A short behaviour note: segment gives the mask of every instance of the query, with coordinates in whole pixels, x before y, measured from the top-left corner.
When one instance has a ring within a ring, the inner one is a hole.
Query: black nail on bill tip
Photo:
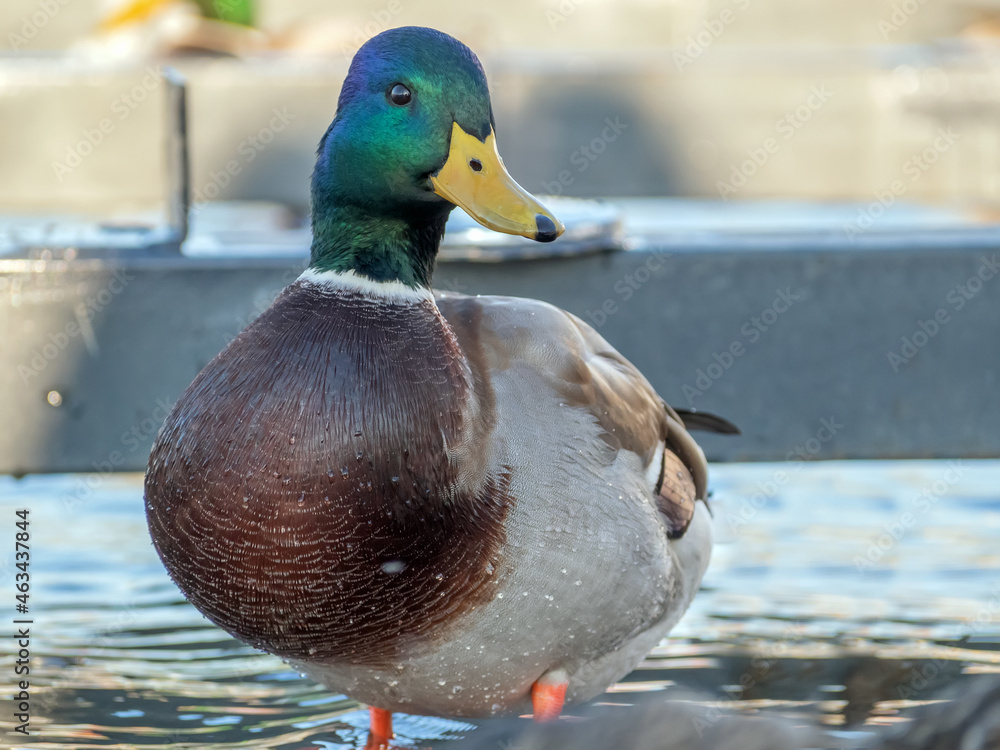
[[[539,214],[535,216],[536,222],[536,229],[535,240],[541,242],[550,242],[556,239],[558,235],[554,222],[549,218],[543,215]]]

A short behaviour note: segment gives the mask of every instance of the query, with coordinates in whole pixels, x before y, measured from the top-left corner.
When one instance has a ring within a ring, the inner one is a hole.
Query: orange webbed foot
[[[536,722],[545,722],[557,719],[560,715],[564,704],[566,691],[568,686],[568,676],[564,670],[559,669],[548,672],[541,676],[532,686],[533,717]]]
[[[393,738],[392,723],[392,715],[390,711],[373,707],[370,707],[370,731],[365,750],[385,750],[389,748],[389,741]]]

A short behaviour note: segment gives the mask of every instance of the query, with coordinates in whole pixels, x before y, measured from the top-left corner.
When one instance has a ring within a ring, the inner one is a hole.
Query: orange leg
[[[539,722],[545,722],[554,720],[558,718],[562,710],[568,685],[568,676],[564,670],[554,670],[543,675],[532,685],[532,698],[534,721]]]
[[[390,711],[373,707],[370,707],[370,733],[364,750],[382,750],[389,747],[389,741],[393,738],[392,723],[392,715]]]

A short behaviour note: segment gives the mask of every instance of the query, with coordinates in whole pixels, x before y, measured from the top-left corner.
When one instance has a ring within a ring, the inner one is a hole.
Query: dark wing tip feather
[[[736,425],[722,417],[713,414],[692,409],[674,409],[680,417],[686,429],[690,430],[701,431],[730,435],[741,435],[741,431]]]

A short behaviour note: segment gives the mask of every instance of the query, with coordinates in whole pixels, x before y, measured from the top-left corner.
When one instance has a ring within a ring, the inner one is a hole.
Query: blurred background
[[[821,730],[808,747],[856,747],[978,675],[1000,672],[1000,294],[1000,2],[989,0],[519,0],[479,5],[449,0],[137,0],[5,0],[0,10],[0,462],[0,524],[21,507],[32,511],[35,737],[26,742],[0,714],[0,746],[54,748],[349,748],[363,742],[366,712],[216,630],[179,596],[149,545],[140,486],[150,444],[174,400],[200,369],[302,271],[309,249],[309,175],[351,58],[361,43],[389,27],[433,26],[463,40],[481,57],[491,84],[500,152],[515,180],[544,199],[567,224],[568,234],[546,247],[485,232],[455,211],[434,278],[438,289],[540,297],[580,315],[639,367],[670,404],[720,413],[742,427],[742,437],[699,436],[712,466],[717,547],[702,591],[674,634],[598,702],[615,710],[675,693],[725,715],[766,714]],[[400,747],[445,747],[478,731],[472,724],[406,716],[397,723]],[[0,590],[13,592],[15,561],[0,525]]]
[[[491,80],[501,147],[514,174],[532,191],[580,196],[678,196],[738,200],[773,198],[846,202],[874,200],[887,190],[945,221],[993,221],[1000,184],[996,109],[1000,100],[1000,6],[990,0],[815,0],[795,3],[778,0],[514,0],[501,6],[434,0],[329,3],[318,0],[143,0],[133,3],[91,0],[10,0],[0,10],[0,41],[6,40],[0,115],[7,131],[0,157],[6,179],[0,190],[0,208],[46,212],[54,208],[135,216],[163,202],[161,88],[147,72],[168,60],[189,80],[191,185],[198,200],[260,200],[281,205],[292,223],[307,210],[307,183],[316,143],[334,113],[336,96],[353,52],[369,37],[393,25],[430,25],[459,37],[480,54]],[[114,135],[76,160],[80,139],[107,117]],[[287,119],[264,136],[277,108]],[[226,165],[235,160],[240,172],[227,175]]]

